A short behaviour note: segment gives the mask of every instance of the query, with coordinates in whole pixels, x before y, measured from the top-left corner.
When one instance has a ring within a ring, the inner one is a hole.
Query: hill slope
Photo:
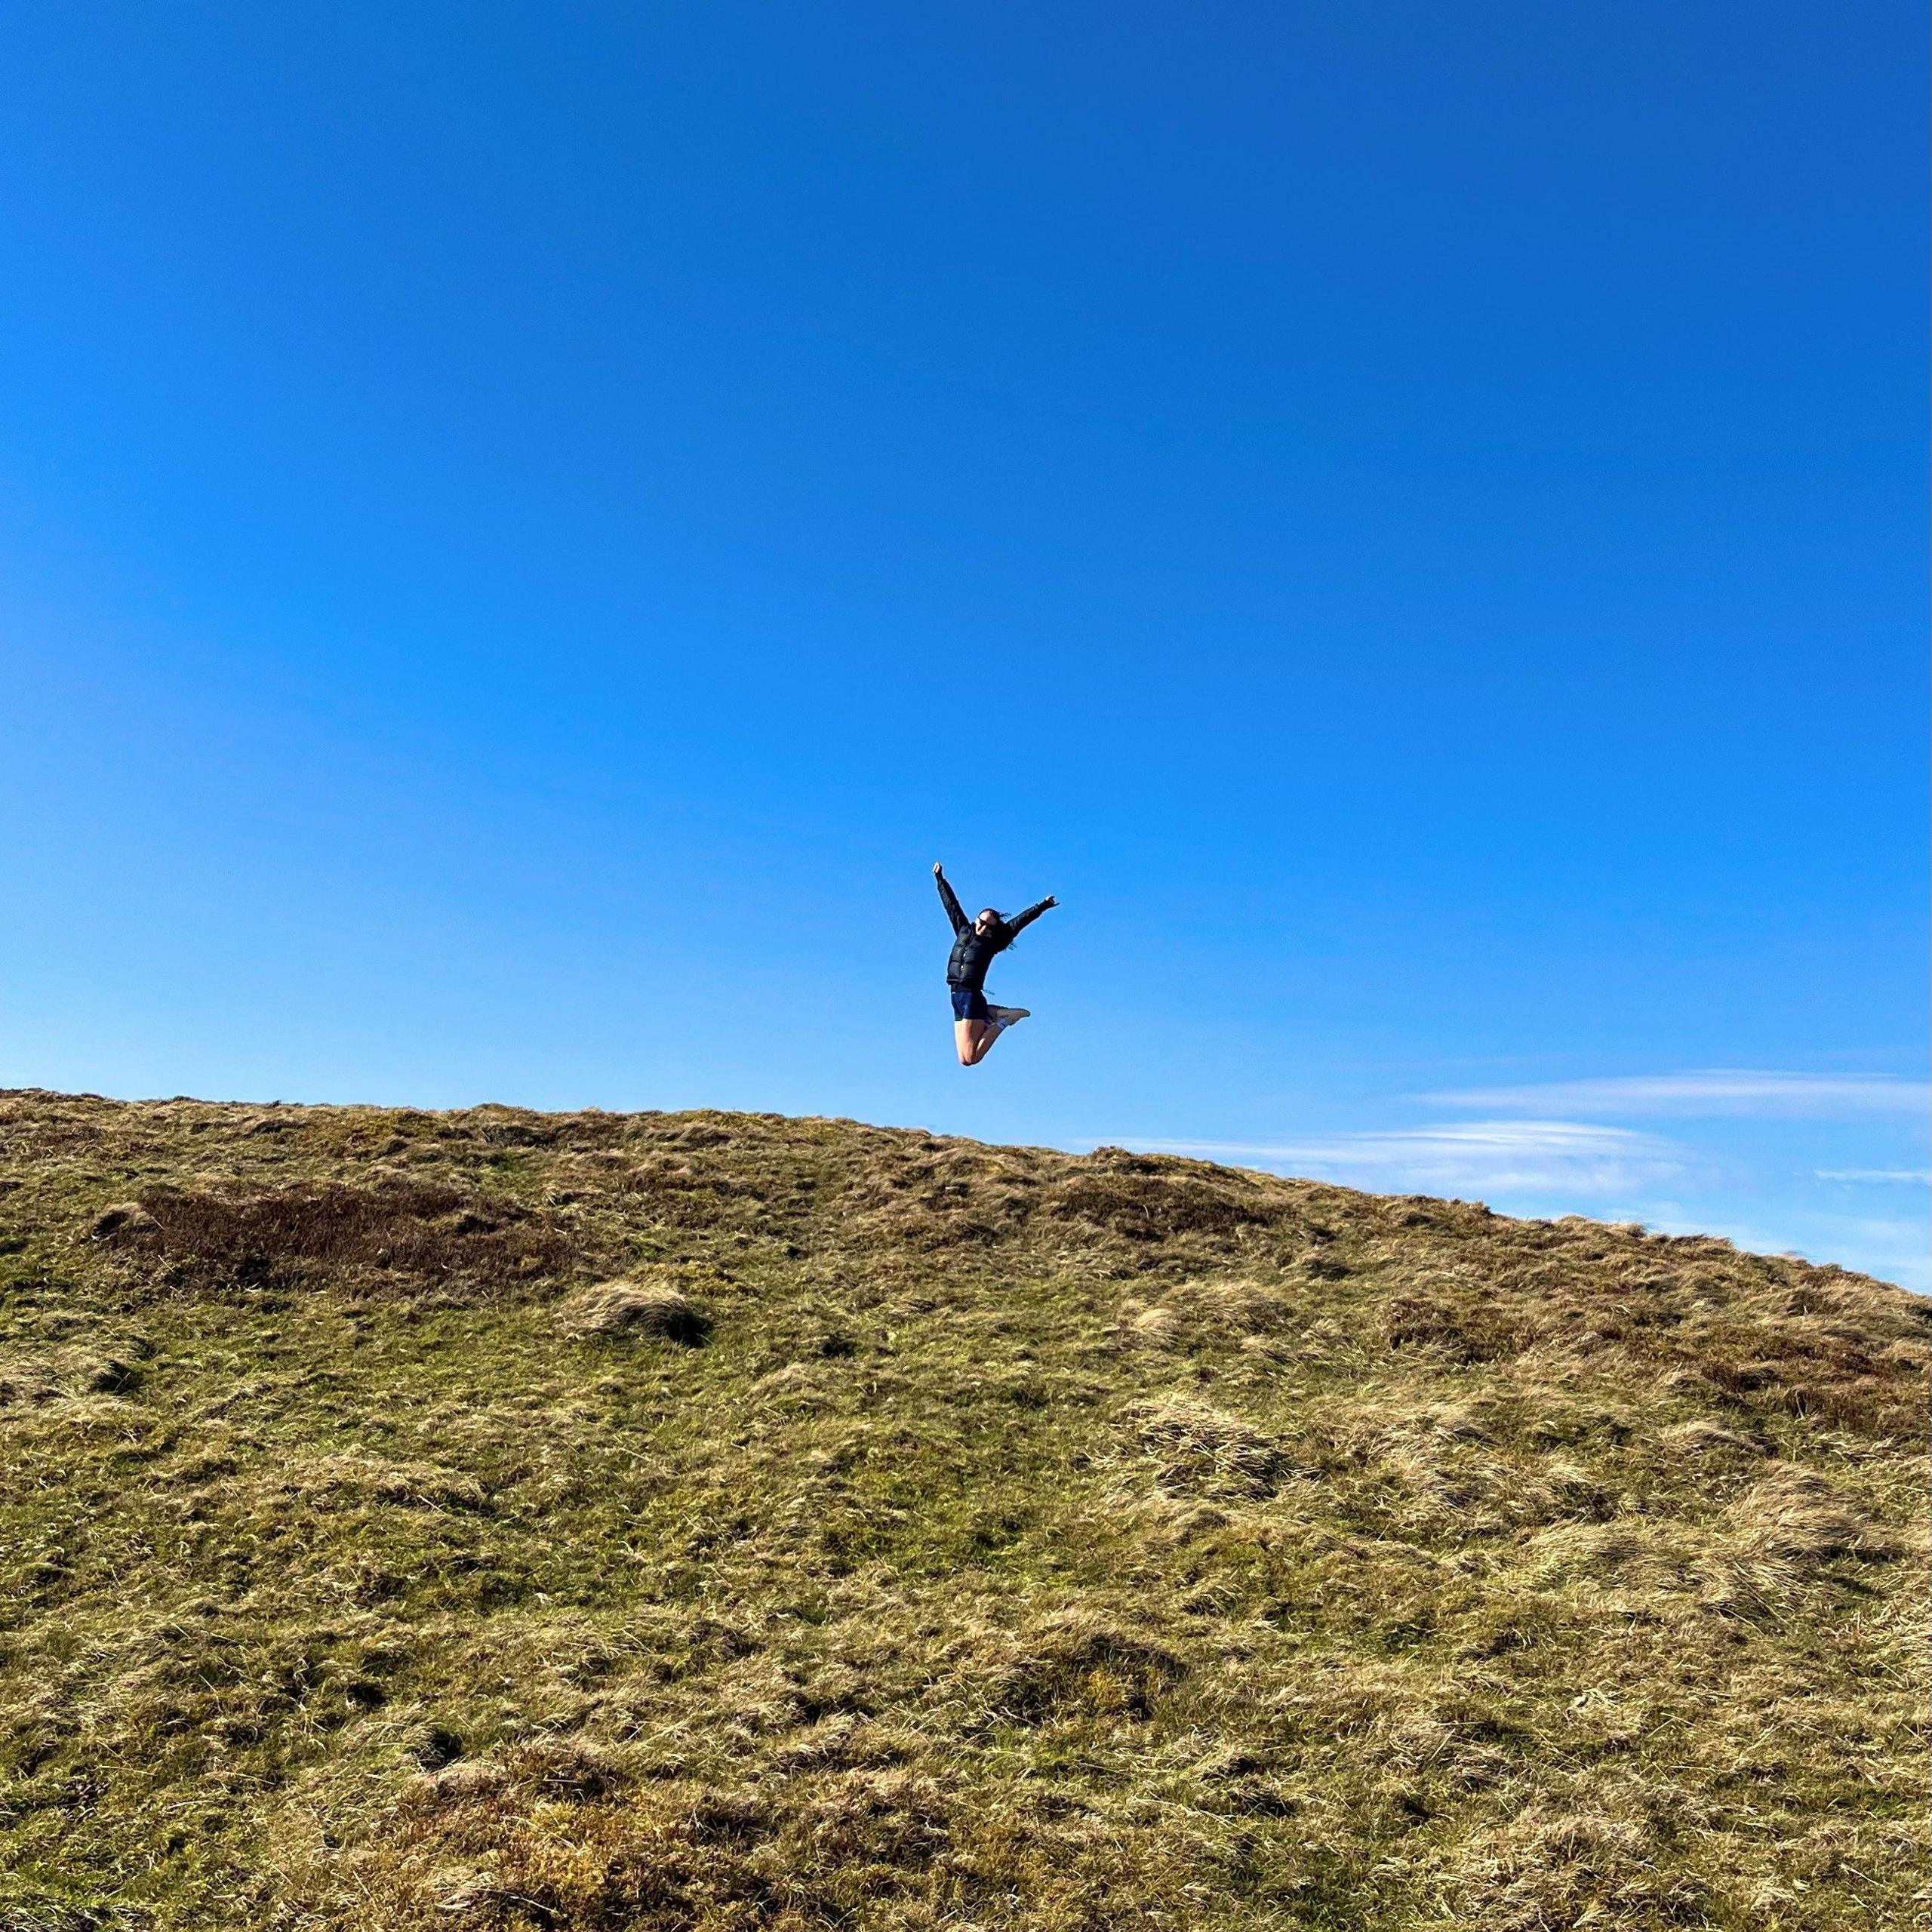
[[[0,1103],[0,1927],[1901,1927],[1924,1872],[1918,1656],[1926,1306],[1863,1277],[1575,1220],[1548,1224],[1106,1150],[1084,1159],[810,1119],[137,1105],[24,1092]]]

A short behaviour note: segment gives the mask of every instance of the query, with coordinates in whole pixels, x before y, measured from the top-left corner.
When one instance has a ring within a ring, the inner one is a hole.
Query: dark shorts
[[[983,992],[979,989],[962,987],[950,988],[953,1015],[956,1020],[990,1020],[991,1014]]]

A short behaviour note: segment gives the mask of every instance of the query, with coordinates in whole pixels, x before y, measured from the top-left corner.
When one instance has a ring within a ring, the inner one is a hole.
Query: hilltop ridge
[[[1541,1222],[1109,1149],[1081,1157],[818,1118],[140,1103],[14,1091],[0,1109],[0,1929],[101,1927],[1875,1927],[1908,1923],[1925,1870],[1921,1659],[1927,1305],[1845,1270],[1580,1220]]]

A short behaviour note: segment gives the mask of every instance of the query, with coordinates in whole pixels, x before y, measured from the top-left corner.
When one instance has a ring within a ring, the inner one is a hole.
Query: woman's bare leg
[[[955,1043],[960,1064],[968,1066],[975,1065],[983,1060],[1002,1029],[995,1023],[965,1018],[955,1022]]]

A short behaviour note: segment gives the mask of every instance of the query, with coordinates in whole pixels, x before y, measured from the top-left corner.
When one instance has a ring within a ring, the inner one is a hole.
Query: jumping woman
[[[1058,902],[1051,896],[1008,919],[994,909],[984,909],[971,921],[968,919],[939,863],[932,868],[938,890],[955,936],[948,964],[947,976],[955,1021],[955,1041],[960,1064],[968,1066],[980,1063],[1003,1031],[1029,1015],[1028,1010],[989,1005],[983,994],[984,978],[993,958],[1011,944],[1020,931]]]

